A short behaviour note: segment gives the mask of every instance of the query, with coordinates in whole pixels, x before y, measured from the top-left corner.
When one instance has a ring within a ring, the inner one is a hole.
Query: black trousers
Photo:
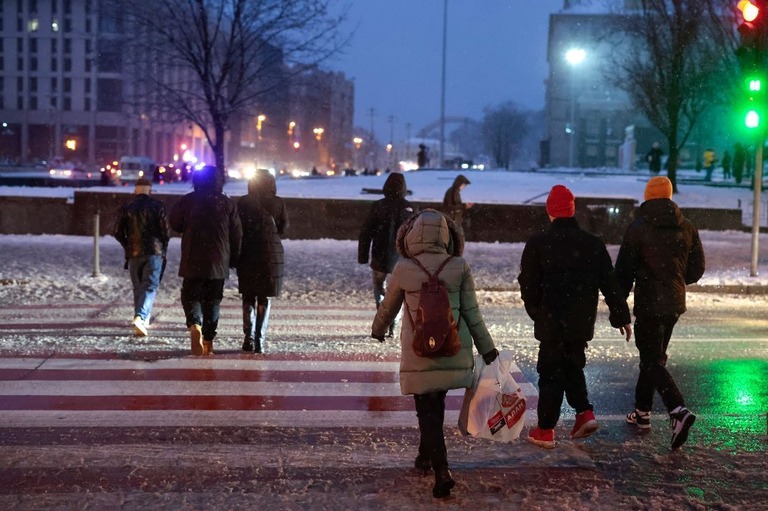
[[[438,391],[430,393],[414,395],[420,434],[419,454],[429,459],[434,470],[439,470],[448,466],[447,455],[443,429],[446,391]]]
[[[634,335],[640,358],[640,370],[635,391],[635,408],[642,411],[651,411],[655,390],[659,393],[666,408],[669,412],[678,406],[684,406],[684,399],[673,378],[666,368],[667,358],[667,350],[674,327],[679,318],[678,314],[668,316],[644,316],[636,317]]]
[[[543,429],[553,429],[559,421],[561,407],[564,394],[569,405],[578,413],[594,409],[588,399],[588,393],[583,369],[586,363],[585,350],[587,345],[587,341],[559,340],[548,340],[540,342],[537,365],[539,376],[538,428]]]
[[[224,279],[184,279],[182,283],[181,296],[182,305],[185,313],[187,327],[197,324],[202,326],[203,340],[213,341],[216,335],[220,312],[220,304],[223,297]]]

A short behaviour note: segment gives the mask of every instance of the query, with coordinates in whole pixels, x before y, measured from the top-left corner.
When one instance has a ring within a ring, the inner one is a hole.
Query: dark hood
[[[643,220],[650,225],[661,228],[670,227],[677,227],[683,224],[684,218],[678,206],[670,199],[652,199],[641,204],[640,209],[640,215]]]
[[[465,184],[469,185],[470,181],[463,175],[459,174],[455,179],[453,183],[452,188],[457,189],[462,185]]]
[[[383,192],[385,197],[391,199],[401,199],[406,196],[407,190],[405,179],[403,175],[399,173],[391,173],[387,179],[383,187]]]

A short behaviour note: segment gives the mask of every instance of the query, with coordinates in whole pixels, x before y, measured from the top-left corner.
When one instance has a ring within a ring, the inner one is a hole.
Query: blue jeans
[[[128,267],[133,288],[134,308],[134,315],[141,317],[145,322],[149,320],[151,312],[161,280],[163,267],[163,256],[159,255],[147,255],[129,259],[128,263]]]
[[[186,318],[186,326],[190,327],[195,324],[202,326],[203,340],[213,341],[216,335],[220,312],[220,305],[223,298],[224,279],[184,279],[182,283],[181,299]]]

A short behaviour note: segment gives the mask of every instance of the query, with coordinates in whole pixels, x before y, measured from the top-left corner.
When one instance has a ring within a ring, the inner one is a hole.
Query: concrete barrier
[[[133,194],[76,190],[73,203],[67,203],[66,199],[33,197],[0,197],[0,234],[52,234],[91,235],[93,231],[93,214],[99,211],[102,235],[111,235],[121,206],[133,199]],[[374,196],[367,200],[342,200],[285,198],[290,222],[287,239],[357,239],[360,228],[373,203],[378,197]],[[543,205],[526,205],[478,204],[468,211],[464,229],[468,241],[496,242],[524,242],[534,233],[544,230],[549,226],[549,221]],[[633,216],[636,204],[633,199],[587,198],[576,199],[576,217],[582,227],[610,244],[619,243]],[[682,211],[701,230],[742,230],[740,210],[687,208]],[[164,202],[169,212],[182,196],[153,193],[153,197]],[[413,206],[420,208],[430,207],[438,209],[441,204],[417,202]]]

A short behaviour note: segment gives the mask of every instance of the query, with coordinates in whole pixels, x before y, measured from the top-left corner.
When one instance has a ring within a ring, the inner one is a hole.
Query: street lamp
[[[585,59],[587,54],[584,49],[576,47],[566,51],[565,56],[566,61],[571,66],[570,89],[570,122],[566,131],[569,135],[569,167],[573,167],[575,160],[575,115],[576,99],[575,86],[576,82],[575,77],[575,68],[579,66]]]
[[[258,140],[262,141],[262,125],[265,120],[266,122],[266,116],[263,114],[259,114],[257,117],[257,124]]]
[[[315,135],[316,140],[320,141],[322,140],[322,136],[324,132],[324,128],[319,127],[313,129],[313,132]]]
[[[359,165],[359,153],[363,140],[361,137],[354,137],[353,140],[354,145],[356,150],[355,153],[355,168],[356,170]]]

